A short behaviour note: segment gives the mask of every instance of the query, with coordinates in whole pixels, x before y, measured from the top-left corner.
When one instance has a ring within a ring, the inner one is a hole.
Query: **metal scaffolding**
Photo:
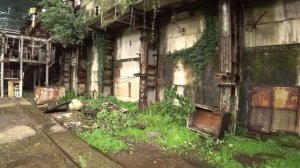
[[[38,81],[34,81],[33,86],[41,85],[41,77],[40,73],[42,67],[45,67],[45,86],[49,86],[49,68],[52,64],[55,58],[54,51],[55,50],[52,46],[51,42],[47,39],[37,38],[21,35],[19,31],[10,30],[6,29],[0,29],[0,60],[1,64],[0,73],[0,93],[1,97],[7,96],[16,97],[22,97],[23,93],[24,68],[30,66],[34,67],[39,73],[36,77],[36,73],[33,74],[35,80],[38,79]]]

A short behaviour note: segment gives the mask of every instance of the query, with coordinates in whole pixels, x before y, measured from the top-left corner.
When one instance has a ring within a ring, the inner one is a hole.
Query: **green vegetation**
[[[209,137],[205,137],[198,133],[188,130],[185,126],[184,118],[189,114],[188,110],[193,106],[187,99],[177,94],[175,89],[172,88],[165,91],[165,100],[154,104],[142,112],[137,111],[138,104],[118,100],[113,97],[105,97],[100,95],[98,99],[93,100],[95,109],[100,109],[94,121],[97,125],[97,128],[89,131],[78,133],[81,138],[101,151],[109,153],[116,153],[128,149],[132,142],[143,141],[148,141],[155,142],[161,146],[166,152],[174,152],[188,157],[191,153],[196,154],[199,159],[205,160],[217,167],[230,168],[255,167],[259,167],[263,168],[268,167],[297,167],[300,163],[300,153],[299,149],[300,141],[299,137],[289,136],[273,138],[266,141],[260,141],[244,137],[227,134],[224,139],[218,140]],[[134,111],[112,110],[101,104],[108,102],[116,104],[123,108],[128,107]],[[250,163],[245,164],[238,159],[246,156]],[[245,130],[239,127],[239,133],[244,135]],[[150,136],[149,133],[159,133],[159,136]],[[172,103],[176,102],[177,106]],[[291,143],[294,145],[287,145]]]
[[[79,156],[80,165],[84,168],[87,166],[87,162],[85,157],[83,156]]]
[[[152,105],[146,109],[146,113],[153,114],[159,114],[163,116],[169,116],[179,123],[184,125],[189,114],[194,112],[195,111],[194,104],[187,98],[181,95],[177,94],[176,89],[177,88],[172,88],[170,89],[166,89],[164,92],[164,100],[163,100]],[[178,105],[174,105],[174,103],[178,103]]]
[[[247,77],[245,81],[250,84],[257,84],[262,85],[260,84],[271,85],[279,85],[286,86],[293,85],[297,80],[297,65],[298,53],[295,48],[291,47],[285,47],[287,48],[282,47],[281,51],[274,50],[270,47],[263,48],[261,47],[252,48],[245,50],[244,66],[243,66]]]
[[[249,156],[249,158],[253,158],[253,160],[260,160],[260,163],[253,163],[253,165],[249,165],[249,167],[261,167],[263,168],[268,167],[272,168],[283,167],[288,167],[292,168],[300,164],[300,151],[294,148],[288,148],[284,147],[272,140],[267,140],[265,142],[238,136],[228,135],[221,141],[216,141],[209,138],[199,143],[202,145],[198,145],[200,150],[199,151],[200,156],[204,158],[213,164],[226,168],[235,168],[244,167],[235,158],[236,156],[243,155]]]
[[[105,52],[106,48],[105,33],[101,30],[99,30],[95,32],[94,37],[94,42],[97,48],[98,60],[98,80],[99,92],[102,93],[104,80],[104,75],[106,59],[106,54]]]
[[[114,139],[121,143],[120,139],[129,138],[137,140],[142,140],[146,141],[151,139],[147,136],[147,132],[155,131],[165,135],[155,139],[153,139],[167,149],[176,151],[182,148],[186,148],[192,144],[196,143],[199,135],[187,130],[184,126],[189,113],[194,111],[193,106],[186,98],[177,94],[175,89],[172,88],[165,91],[165,95],[166,99],[151,106],[144,112],[136,113],[138,109],[138,103],[120,101],[113,97],[107,97],[99,96],[99,98],[94,100],[90,100],[90,108],[99,110],[95,121],[97,124],[99,129],[84,133],[79,135],[85,140],[92,145],[104,151],[108,151],[113,153],[119,151],[116,149],[125,149],[127,146],[119,144],[119,147],[108,150],[107,144],[103,144],[105,141],[96,140],[96,137],[102,135],[107,139]],[[123,108],[128,109],[128,111],[117,110],[111,111],[101,105],[105,102],[107,102],[115,104]],[[174,100],[178,102],[178,106],[173,105]],[[153,111],[162,107],[164,108],[159,111]],[[171,138],[175,135],[175,139]]]
[[[67,91],[64,97],[60,98],[59,101],[60,103],[64,103],[72,100],[76,98],[77,98],[76,93],[73,91]]]
[[[80,135],[81,138],[86,141],[91,145],[96,148],[104,152],[117,153],[127,148],[127,145],[123,142],[105,131],[100,129],[96,129],[91,132],[84,133]]]
[[[45,27],[46,28],[47,28],[51,35],[52,40],[53,40],[60,43],[64,46],[68,46],[81,43],[83,41],[84,37],[84,22],[83,18],[84,16],[82,11],[81,10],[75,11],[72,6],[65,4],[63,1],[59,0],[42,0],[41,4],[46,10],[46,11],[39,14],[39,16]]]
[[[210,11],[206,11],[205,21],[205,27],[201,37],[192,47],[185,49],[180,50],[173,53],[167,54],[168,58],[170,58],[174,60],[180,60],[184,62],[184,64],[189,65],[192,69],[195,74],[195,76],[201,76],[202,72],[206,67],[210,58],[212,58],[215,54],[215,50],[218,44],[219,39],[219,35],[217,23],[218,19],[212,11],[214,10]],[[214,7],[210,7],[209,10],[214,9]]]
[[[122,130],[133,127],[135,124],[135,122],[133,116],[130,115],[119,111],[113,111],[111,112],[104,108],[97,114],[97,122],[100,127],[112,132],[113,132],[119,129],[123,129]]]

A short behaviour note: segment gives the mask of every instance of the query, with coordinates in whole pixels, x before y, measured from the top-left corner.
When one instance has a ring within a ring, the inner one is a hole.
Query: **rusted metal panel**
[[[65,95],[65,88],[61,87],[36,87],[35,90],[35,100],[37,104],[41,104],[46,103],[50,101],[56,101],[61,97]]]
[[[250,130],[265,133],[269,133],[271,132],[272,116],[272,109],[260,108],[252,108],[251,112],[249,116],[248,123],[248,127]]]
[[[254,107],[271,108],[272,106],[272,92],[273,92],[271,87],[252,87],[251,90],[252,95],[251,96],[251,106]]]
[[[286,110],[297,111],[298,105],[298,98],[299,90],[298,88],[284,87],[277,87],[275,88],[274,89],[274,109],[279,109]]]
[[[274,110],[273,115],[272,128],[272,132],[287,132],[296,133],[297,131],[297,114],[295,111],[283,110]]]
[[[209,107],[202,105],[196,105],[196,109],[197,111],[190,116],[187,126],[191,130],[212,135],[218,138],[222,138],[223,137],[225,132],[228,128],[229,123],[230,115],[229,113],[221,113],[218,111]]]
[[[248,119],[248,129],[264,133],[279,132],[284,132],[299,133],[299,113],[300,109],[299,104],[299,87],[251,87],[250,105],[250,109]]]

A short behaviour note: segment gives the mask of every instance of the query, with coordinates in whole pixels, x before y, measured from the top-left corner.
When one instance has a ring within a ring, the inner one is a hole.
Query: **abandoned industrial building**
[[[282,167],[297,167],[300,163],[300,26],[300,0],[292,0],[124,0],[33,0],[29,2],[19,2],[3,0],[0,4],[0,147],[0,167],[35,167],[39,165],[43,167],[55,166],[62,167]],[[30,150],[34,158],[45,149],[45,155],[53,155],[41,139],[46,138],[48,142],[56,147],[59,154],[41,165],[38,160],[25,158],[20,154],[14,159],[15,152],[7,152],[11,150],[27,152],[27,149],[18,147],[16,138],[9,139],[13,134],[7,132],[25,124],[35,133],[25,136],[26,130],[20,130],[23,134],[15,137],[23,137],[19,141],[34,147],[40,145],[42,149]],[[23,21],[12,27],[13,13],[23,8],[24,8]],[[55,160],[60,157],[68,164]]]

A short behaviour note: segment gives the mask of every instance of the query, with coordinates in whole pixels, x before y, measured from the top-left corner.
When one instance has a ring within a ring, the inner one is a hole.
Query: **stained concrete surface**
[[[102,168],[116,168],[120,166],[92,148],[46,115],[40,112],[39,110],[24,99],[18,98],[0,98],[0,167],[7,168],[57,168],[82,167],[82,157],[85,161],[84,167]]]
[[[18,101],[12,98],[1,98],[0,101],[0,161],[0,167],[7,168],[33,168],[31,167],[39,168],[39,167],[43,168],[60,167],[64,168],[71,167],[75,167],[58,151],[53,150],[52,144],[47,139],[41,132],[38,125],[36,125],[34,121],[29,116],[24,113],[22,108],[18,105]],[[29,104],[25,100],[21,100],[21,104]]]
[[[32,127],[24,126],[17,126],[0,133],[0,144],[3,144],[16,141],[19,140],[21,140],[35,135],[36,131],[31,128]]]

